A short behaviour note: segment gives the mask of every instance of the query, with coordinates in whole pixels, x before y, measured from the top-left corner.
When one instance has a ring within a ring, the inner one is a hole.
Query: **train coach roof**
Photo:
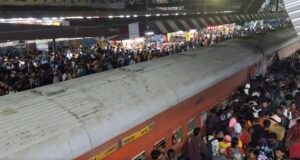
[[[154,116],[188,98],[219,82],[237,72],[260,60],[262,57],[257,47],[247,43],[239,45],[234,41],[230,41],[226,46],[222,44],[214,47],[204,49],[200,51],[189,52],[184,55],[175,55],[162,58],[151,61],[84,77],[6,96],[0,97],[0,158],[23,159],[37,160],[44,159],[71,159],[84,153]]]
[[[254,46],[264,53],[262,54],[268,55],[272,54],[276,51],[289,45],[297,41],[299,41],[299,37],[298,37],[294,28],[293,27],[289,27],[291,28],[282,29],[274,31],[253,35],[249,37],[245,40],[233,40],[236,45],[245,45],[245,44],[249,45]],[[231,42],[228,43],[232,43],[232,40]]]

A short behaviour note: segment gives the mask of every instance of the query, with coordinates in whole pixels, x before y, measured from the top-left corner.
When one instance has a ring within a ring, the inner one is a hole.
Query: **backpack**
[[[229,148],[231,152],[230,159],[233,160],[243,160],[243,157],[241,153],[240,152],[240,148],[239,147],[237,148],[230,148],[232,147]]]
[[[286,131],[284,127],[281,126],[276,124],[277,125],[271,125],[270,130],[272,132],[276,133],[277,137],[278,142],[279,141],[282,141],[283,140],[285,135],[285,131]]]
[[[213,143],[215,140],[218,141],[216,138],[211,138],[213,139],[208,140],[209,139],[207,136],[207,138],[208,142],[207,140],[207,145],[208,155],[210,159],[214,156],[214,149],[215,149],[213,145]]]

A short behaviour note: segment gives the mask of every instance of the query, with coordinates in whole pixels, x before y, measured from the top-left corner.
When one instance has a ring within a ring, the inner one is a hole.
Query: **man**
[[[167,160],[175,160],[175,150],[171,149],[170,148],[167,152]]]
[[[208,154],[208,158],[211,159],[216,156],[218,156],[220,147],[219,142],[217,138],[215,138],[215,132],[214,130],[212,131],[207,131],[207,136],[203,138],[204,141],[207,145]]]
[[[277,106],[276,112],[279,117],[280,117],[281,121],[280,125],[286,129],[288,129],[290,119],[286,116],[285,116],[284,112],[285,113],[284,103],[282,103],[282,106],[281,104],[278,108]]]
[[[207,118],[206,123],[206,131],[210,131],[214,130],[215,127],[219,125],[217,124],[221,123],[218,121],[218,117],[217,117],[215,112],[214,111],[210,111]]]
[[[252,128],[250,129],[251,131],[251,141],[249,145],[251,148],[255,148],[260,145],[258,144],[260,143],[258,143],[261,138],[265,138],[266,137],[266,133],[264,127],[263,127],[259,124],[259,120],[258,118],[254,118],[254,124]]]
[[[151,156],[152,160],[159,160],[160,156],[161,156],[161,152],[158,150],[154,150],[151,152]]]
[[[188,140],[185,147],[184,148],[184,155],[187,157],[184,157],[188,160],[203,160],[208,159],[205,157],[208,157],[208,153],[206,144],[202,141],[200,134],[200,127],[199,129],[198,127],[193,130],[193,134]]]
[[[276,149],[275,154],[275,160],[287,160],[287,157],[286,159],[284,149],[279,147],[279,148]]]
[[[264,99],[260,99],[259,104],[262,110],[261,113],[262,111],[264,115],[270,115],[272,112],[272,107],[269,105],[270,101],[270,100],[266,98]]]

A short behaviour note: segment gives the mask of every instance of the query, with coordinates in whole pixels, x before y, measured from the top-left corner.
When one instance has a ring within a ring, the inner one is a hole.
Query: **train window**
[[[147,152],[143,151],[142,152],[138,154],[134,157],[130,160],[146,160],[147,156],[146,158],[146,153]]]
[[[172,136],[172,145],[174,146],[180,143],[181,141],[182,143],[183,135],[183,131],[182,127],[181,127],[177,128],[177,129],[173,131]]]
[[[197,127],[197,120],[195,116],[194,119],[193,117],[190,121],[189,119],[188,126],[188,135],[191,135],[193,133],[193,129]]]
[[[165,137],[155,143],[153,147],[153,150],[158,150],[164,153],[166,153],[166,138]]]

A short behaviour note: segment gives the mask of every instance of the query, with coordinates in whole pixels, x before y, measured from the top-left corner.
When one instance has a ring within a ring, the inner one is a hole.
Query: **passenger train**
[[[194,128],[198,126],[203,127],[208,112],[213,106],[232,94],[237,88],[247,81],[249,77],[265,72],[269,56],[283,48],[288,48],[292,45],[299,42],[294,30],[288,28],[243,39],[227,41],[211,47],[166,57],[84,77],[1,97],[0,102],[0,159],[19,160],[66,160],[70,159],[81,160],[137,160],[150,159],[150,152],[154,149],[166,150],[172,148],[176,151],[177,156],[181,153],[183,145]],[[287,56],[293,52],[282,52],[283,56]]]

